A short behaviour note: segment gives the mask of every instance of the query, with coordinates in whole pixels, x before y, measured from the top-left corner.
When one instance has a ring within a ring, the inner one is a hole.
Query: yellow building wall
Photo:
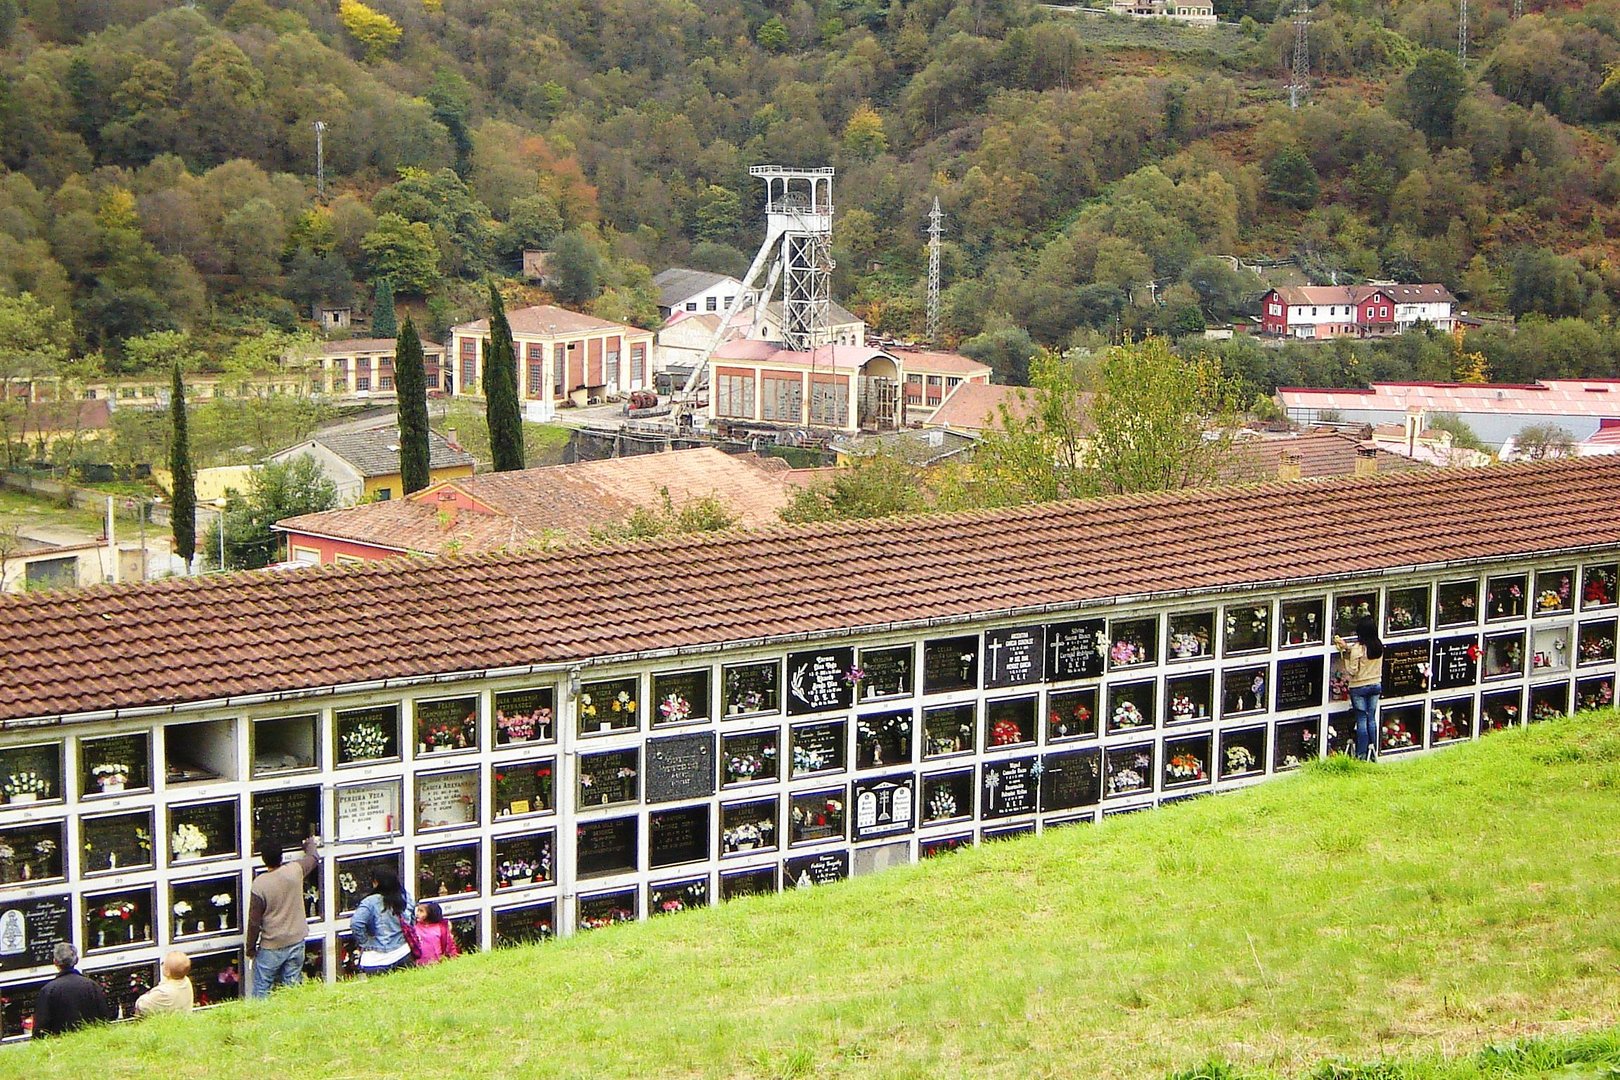
[[[364,478],[362,498],[373,498],[379,490],[386,488],[390,491],[390,498],[397,499],[403,497],[403,484],[401,474],[393,473]],[[474,475],[474,467],[470,465],[460,465],[430,470],[430,484]]]

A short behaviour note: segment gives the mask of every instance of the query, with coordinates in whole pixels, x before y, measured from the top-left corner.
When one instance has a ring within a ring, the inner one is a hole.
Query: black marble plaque
[[[0,902],[0,971],[51,965],[54,945],[72,940],[71,898],[65,894],[20,901]]]
[[[860,700],[873,700],[911,694],[913,680],[914,648],[909,646],[861,650],[858,665],[863,675],[857,694]]]
[[[320,834],[320,787],[301,787],[272,791],[256,792],[251,797],[253,830],[255,845],[260,837],[279,837],[289,850],[298,846],[305,837]]]
[[[969,768],[950,772],[930,774],[923,778],[921,814],[924,825],[974,816],[974,788],[975,772]]]
[[[980,780],[981,816],[986,819],[1001,818],[1035,812],[1038,806],[1039,782],[1043,770],[1038,757],[1028,756],[990,763],[981,766]]]
[[[1106,638],[1105,620],[1097,619],[1053,624],[1047,628],[1048,677],[1053,680],[1101,677],[1105,666],[1106,644],[1098,644]]]
[[[1039,682],[1044,678],[1045,658],[1045,627],[1040,625],[985,631],[984,650],[985,687],[990,688],[1005,687]]]
[[[776,711],[779,706],[780,661],[723,667],[722,678],[725,716],[749,715]]]
[[[1434,690],[1442,690],[1474,686],[1477,680],[1480,651],[1474,635],[1440,638],[1435,641],[1433,648],[1432,682]]]
[[[916,774],[906,773],[858,780],[854,783],[853,839],[858,841],[883,836],[910,832],[914,826],[917,786]]]
[[[576,876],[582,878],[598,877],[624,872],[634,872],[637,868],[638,834],[638,821],[634,816],[580,823],[576,829]]]
[[[1283,711],[1311,707],[1318,707],[1322,704],[1324,688],[1324,657],[1312,656],[1280,661],[1277,666],[1275,692],[1276,710]]]
[[[1101,773],[1100,750],[1092,749],[1049,754],[1043,759],[1039,782],[1040,790],[1040,808],[1044,811],[1063,810],[1098,804],[1101,798]]]
[[[1431,654],[1430,642],[1424,641],[1385,645],[1382,684],[1384,698],[1391,698],[1423,693],[1428,689]]]
[[[923,693],[928,694],[977,688],[978,682],[979,640],[974,635],[926,641],[923,646]]]
[[[843,849],[788,859],[783,863],[785,888],[801,888],[832,883],[849,877],[849,853]]]
[[[82,768],[81,791],[87,795],[101,794],[104,789],[94,771],[97,766],[123,765],[128,771],[121,790],[139,790],[150,786],[150,737],[145,733],[84,740],[81,744],[81,760]],[[173,745],[182,736],[177,733],[188,725],[177,725],[168,732],[171,754],[178,748]]]
[[[649,813],[648,832],[649,866],[660,867],[707,860],[710,856],[710,808],[706,805]]]
[[[799,725],[791,729],[792,777],[821,772],[841,770],[845,768],[846,754],[846,722],[839,721],[830,723],[816,723]]]
[[[726,901],[749,896],[773,894],[777,892],[777,866],[773,864],[769,866],[742,870],[721,875],[721,900]]]
[[[604,806],[636,801],[639,796],[638,752],[631,748],[604,752],[580,754],[578,760],[578,800],[581,807]]]
[[[855,689],[850,674],[854,666],[853,648],[832,648],[816,651],[790,653],[787,658],[787,711],[790,716],[846,709],[853,705]]]
[[[705,797],[716,791],[716,737],[712,732],[652,739],[647,742],[645,797],[648,803],[660,803]]]

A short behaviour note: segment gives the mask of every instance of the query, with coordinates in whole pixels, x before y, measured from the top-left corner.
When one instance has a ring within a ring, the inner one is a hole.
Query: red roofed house
[[[464,477],[438,483],[404,498],[287,518],[273,527],[285,536],[290,560],[308,563],[356,562],[408,554],[427,555],[486,552],[525,545],[588,540],[593,528],[623,522],[637,509],[661,508],[665,491],[676,506],[710,495],[719,499],[745,528],[779,524],[778,511],[792,499],[788,465],[779,459],[729,454],[706,447],[665,453]]]
[[[942,402],[947,389],[966,381],[989,382],[991,368],[956,354],[901,350],[890,351],[872,346],[826,345],[804,353],[786,349],[779,342],[745,339],[723,343],[710,358],[710,420],[816,428],[848,432],[894,430],[910,422],[926,419]]]
[[[517,356],[519,396],[527,419],[538,421],[551,420],[557,406],[565,400],[580,405],[612,395],[619,395],[652,386],[651,360],[653,333],[549,305],[536,305],[507,313]],[[489,321],[483,319],[451,328],[450,352],[453,358],[453,393],[458,396],[482,397],[483,358],[488,345]]]
[[[1384,284],[1353,286],[1288,286],[1271,289],[1262,299],[1262,333],[1271,336],[1315,340],[1344,336],[1368,337],[1403,333],[1422,321],[1448,333],[1455,325],[1455,299],[1441,284],[1403,285]]]

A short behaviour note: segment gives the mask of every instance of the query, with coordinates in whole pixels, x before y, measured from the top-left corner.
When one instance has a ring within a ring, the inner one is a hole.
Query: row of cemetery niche
[[[1604,564],[1493,577],[1468,580],[1340,593],[1320,596],[1149,616],[1075,620],[928,640],[917,646],[841,647],[791,653],[784,659],[721,666],[706,667],[581,682],[575,700],[580,735],[641,730],[645,715],[653,729],[715,720],[847,711],[859,704],[927,695],[1101,678],[1105,674],[1208,659],[1323,648],[1332,633],[1349,634],[1362,616],[1379,621],[1402,659],[1426,652],[1427,644],[1400,641],[1426,632],[1529,619],[1532,625],[1485,632],[1483,679],[1503,678],[1614,662],[1616,633],[1612,616],[1553,625],[1558,616],[1615,608],[1615,565]],[[13,806],[54,799],[110,797],[152,789],[160,771],[166,787],[272,777],[321,768],[326,759],[337,767],[556,741],[557,689],[550,686],[368,706],[325,713],[251,720],[219,719],[165,725],[157,755],[148,732],[79,739],[73,769],[49,747],[0,750],[0,805]],[[1148,685],[1111,687],[1102,717],[1108,725],[1124,728],[1200,720],[1212,716],[1312,707],[1310,662],[1280,662],[1275,667],[1275,698],[1268,701],[1269,663],[1224,670],[1217,688],[1208,676],[1166,676],[1162,698]],[[982,736],[988,746],[1036,741],[1033,722],[1008,714],[997,735],[992,720]],[[968,738],[937,733],[947,725],[942,717],[921,745],[965,744]],[[1094,700],[1070,715],[1098,717]],[[998,707],[1013,715],[1024,706],[1014,701]]]

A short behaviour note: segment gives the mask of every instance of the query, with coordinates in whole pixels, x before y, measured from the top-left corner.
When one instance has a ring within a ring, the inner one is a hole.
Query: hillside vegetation
[[[756,162],[838,167],[837,293],[883,334],[921,332],[926,213],[937,195],[947,215],[943,333],[1016,380],[1031,342],[1085,344],[1122,331],[1187,333],[1246,309],[1260,280],[1215,256],[1296,257],[1311,279],[1441,280],[1471,308],[1543,319],[1529,341],[1492,329],[1469,338],[1498,378],[1613,373],[1620,344],[1608,321],[1620,292],[1614,121],[1620,117],[1620,0],[1552,6],[1533,0],[1515,21],[1505,0],[1473,0],[1468,66],[1456,63],[1453,0],[1323,0],[1311,10],[1309,106],[1291,112],[1284,92],[1294,32],[1276,0],[1218,0],[1228,25],[1212,31],[1087,17],[1017,0],[293,0],[0,0],[0,374],[71,370],[223,365],[241,337],[295,326],[312,302],[356,302],[364,316],[384,278],[434,335],[479,309],[475,279],[514,271],[526,246],[557,253],[551,298],[645,325],[657,317],[649,273],[673,263],[740,272],[758,241],[761,188],[745,171]],[[1444,347],[1343,346],[1315,357],[1229,345],[1230,361],[1260,391],[1280,382],[1346,383],[1377,375],[1458,375]],[[325,123],[326,199],[315,199],[316,120]]]
[[[0,1056],[0,1069],[35,1079],[276,1073],[324,1078],[390,1074],[465,1076],[871,1076],[1098,1077],[1306,1075],[1337,1061],[1368,1064],[1335,1077],[1538,1077],[1571,1060],[1591,1065],[1559,1076],[1612,1075],[1620,1059],[1620,935],[1610,914],[1620,900],[1613,801],[1620,784],[1620,728],[1613,713],[1541,724],[1436,755],[1366,767],[1342,759],[1247,791],[988,846],[822,889],[754,899],[340,988],[310,985],[262,1004],[116,1027]]]

